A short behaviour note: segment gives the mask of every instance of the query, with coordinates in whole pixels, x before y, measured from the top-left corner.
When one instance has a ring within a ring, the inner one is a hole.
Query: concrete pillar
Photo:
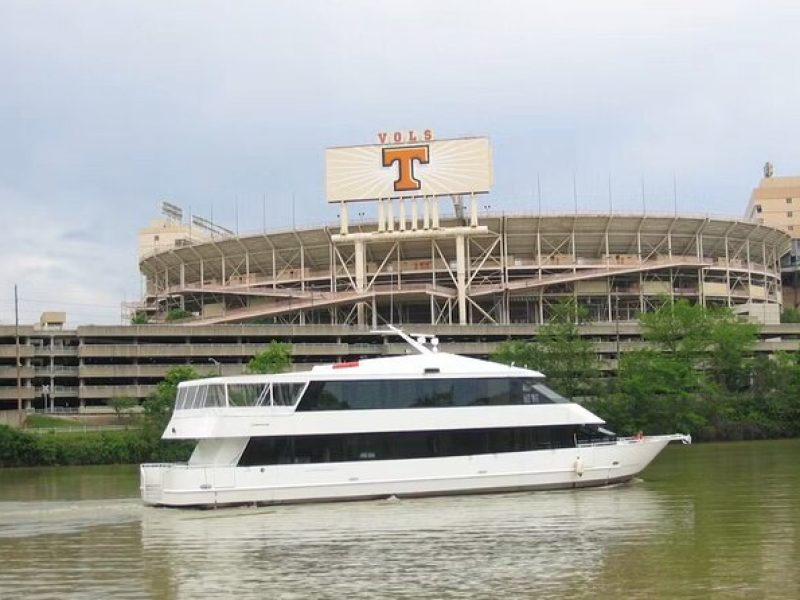
[[[384,213],[384,203],[383,199],[378,199],[378,232],[385,232]]]
[[[471,194],[470,207],[470,227],[478,227],[478,202],[477,198],[474,193]]]
[[[406,218],[404,198],[399,198],[399,231],[405,231],[406,227]]]
[[[439,229],[439,207],[438,198],[432,196],[431,201],[432,229]]]
[[[418,209],[417,205],[418,201],[416,198],[412,198],[411,201],[412,202],[411,209],[411,229],[416,232],[418,225]]]
[[[355,242],[355,276],[356,288],[358,292],[363,292],[366,287],[366,278],[367,280],[366,269],[365,242],[362,239]],[[357,322],[360,327],[366,325],[365,320],[365,307],[364,303],[359,301],[357,305]]]
[[[340,234],[345,235],[349,233],[348,213],[347,208],[347,204],[344,202],[340,202]]]
[[[305,291],[305,267],[304,248],[302,245],[300,248],[300,273],[301,291]]]
[[[465,238],[462,234],[456,237],[456,268],[457,282],[458,302],[459,324],[463,325],[467,324],[466,280],[466,265]]]
[[[426,230],[430,229],[430,199],[427,197],[423,197],[423,229]]]
[[[274,248],[272,250],[272,286],[274,290],[276,287],[277,272],[276,257],[276,252]]]
[[[393,199],[388,199],[386,205],[386,229],[390,232],[394,231],[394,226],[393,203]]]

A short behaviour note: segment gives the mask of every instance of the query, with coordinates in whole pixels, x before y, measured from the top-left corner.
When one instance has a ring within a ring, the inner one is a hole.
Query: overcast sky
[[[800,175],[800,3],[755,1],[601,2],[334,1],[312,2],[144,2],[0,0],[0,323],[13,323],[13,284],[19,283],[22,322],[32,322],[46,309],[67,311],[70,323],[119,323],[121,301],[139,298],[136,231],[158,215],[161,200],[166,199],[234,229],[237,209],[240,232],[262,228],[263,196],[267,195],[267,227],[289,227],[294,193],[297,226],[334,220],[337,212],[323,201],[324,147],[376,142],[376,132],[400,128],[433,129],[438,138],[478,134],[492,138],[496,186],[486,202],[499,211],[536,210],[536,174],[541,180],[544,212],[573,211],[573,176],[581,212],[608,210],[610,178],[614,210],[642,212],[642,187],[648,212],[673,211],[673,181],[677,182],[678,211],[740,216],[766,160],[774,162],[777,175]]]

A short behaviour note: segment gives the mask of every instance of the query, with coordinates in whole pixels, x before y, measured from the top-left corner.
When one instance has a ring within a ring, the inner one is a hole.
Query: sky
[[[334,221],[337,211],[324,200],[324,148],[334,146],[376,143],[379,131],[431,128],[438,139],[478,134],[492,139],[495,187],[482,203],[503,211],[538,210],[538,178],[543,212],[573,212],[575,194],[579,211],[673,212],[741,217],[766,160],[774,162],[776,175],[800,175],[800,46],[800,6],[797,2],[677,1],[348,1],[68,1],[0,0],[0,324],[14,323],[13,287],[18,284],[21,323],[35,322],[43,310],[64,310],[70,325],[121,322],[121,302],[140,298],[136,233],[158,215],[164,199],[240,232],[292,226],[292,203],[296,227]]]

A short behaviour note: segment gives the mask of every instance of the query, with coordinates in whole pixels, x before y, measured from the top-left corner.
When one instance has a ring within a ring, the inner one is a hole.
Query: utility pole
[[[573,172],[573,191],[574,211],[576,215],[578,212],[578,201],[577,190],[576,175],[574,171]]]
[[[673,172],[673,201],[674,215],[677,215],[677,180],[675,172]]]
[[[537,175],[537,189],[538,209],[538,213],[541,218],[542,206],[542,200],[541,185],[540,176],[538,172]]]
[[[16,391],[18,406],[17,405],[19,423],[22,424],[22,407],[21,384],[20,353],[19,326],[18,293],[17,285],[15,283],[14,288],[15,324],[15,330],[16,380]]]
[[[643,214],[646,214],[646,205],[645,184],[644,178],[642,175],[641,180],[641,192],[642,202]]]

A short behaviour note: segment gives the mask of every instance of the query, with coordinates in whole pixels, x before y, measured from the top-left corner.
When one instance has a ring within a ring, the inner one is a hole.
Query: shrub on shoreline
[[[31,434],[0,425],[0,467],[84,465],[117,464],[135,464],[145,462],[186,461],[191,453],[191,443],[152,441],[142,434],[141,430],[70,433]]]

